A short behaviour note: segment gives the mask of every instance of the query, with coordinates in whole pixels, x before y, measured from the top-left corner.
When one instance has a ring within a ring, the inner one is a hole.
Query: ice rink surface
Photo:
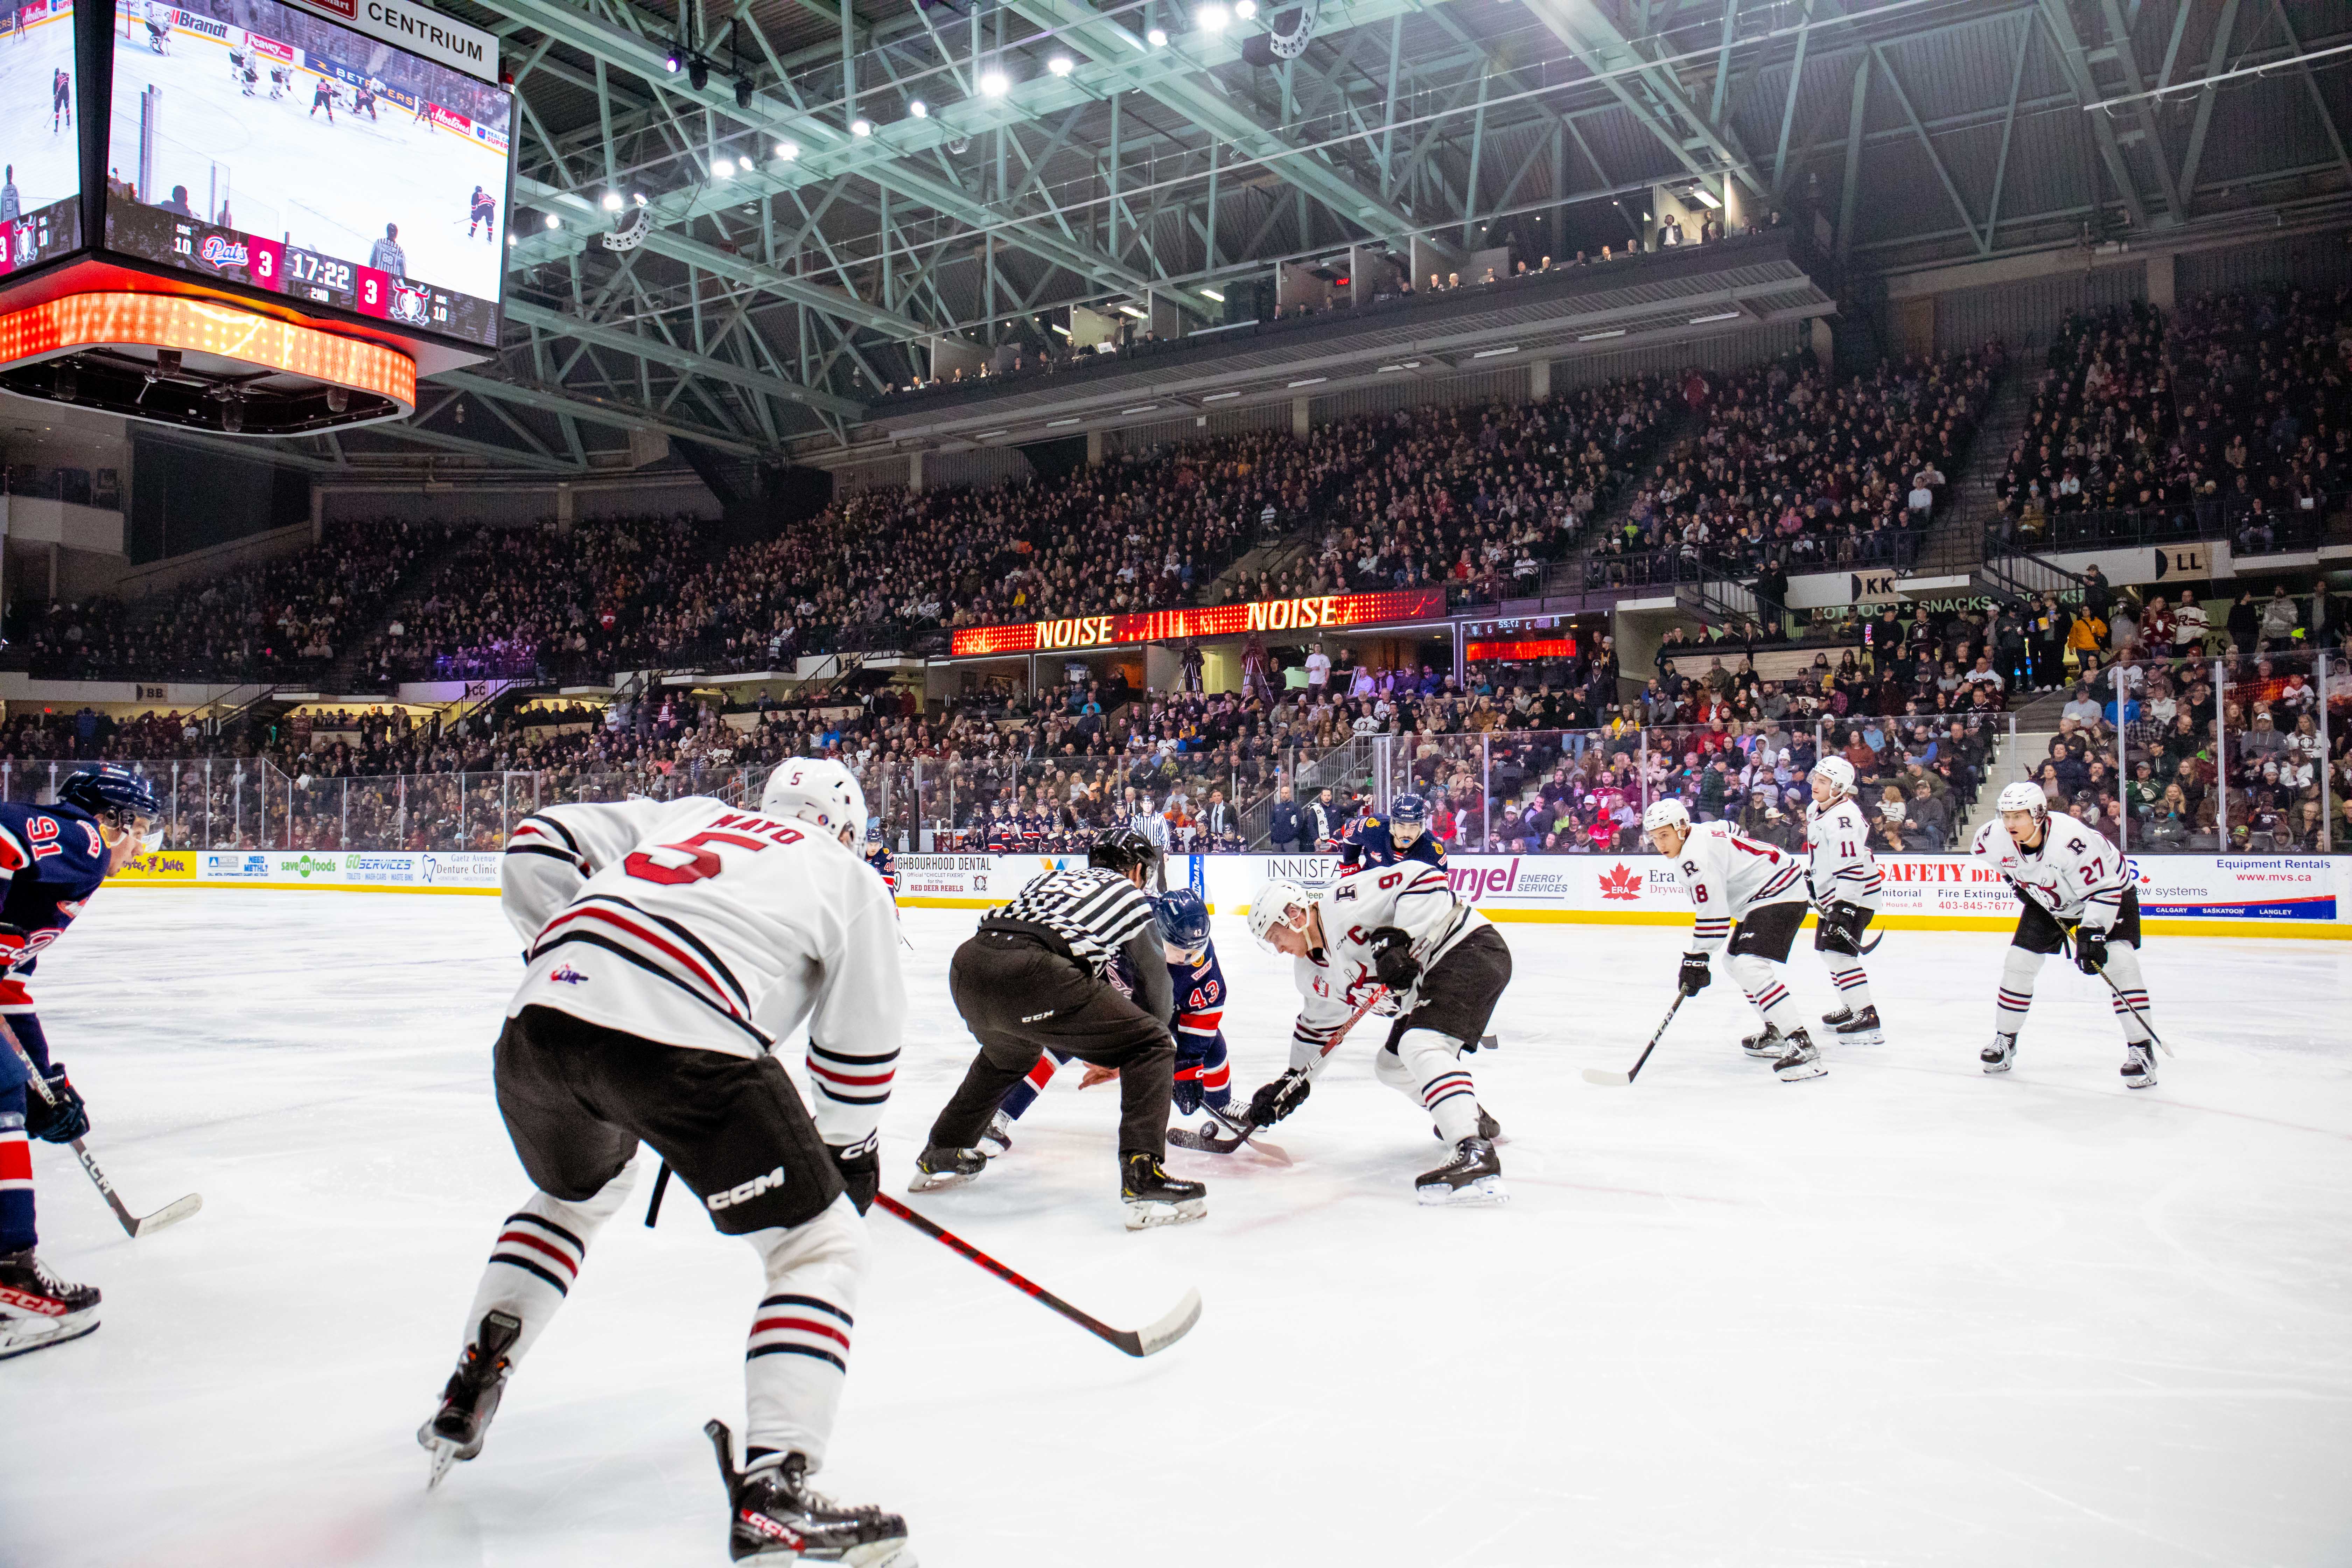
[[[1197,1285],[1206,1313],[1187,1341],[1133,1363],[882,1215],[827,1489],[904,1511],[928,1568],[1213,1563],[1339,1565],[2344,1564],[2352,1544],[2352,943],[2152,939],[2156,1024],[2180,1049],[2150,1091],[2121,1088],[2119,1032],[2089,980],[2052,964],[2011,1077],[1979,1074],[2001,937],[1894,931],[1872,962],[1890,1044],[1831,1050],[1829,1077],[1786,1086],[1736,1049],[1745,1007],[1723,981],[1685,1009],[1634,1087],[1591,1088],[1580,1068],[1628,1065],[1669,997],[1677,930],[1510,924],[1518,973],[1496,1019],[1504,1050],[1474,1058],[1484,1103],[1505,1123],[1507,1207],[1423,1210],[1409,1184],[1440,1152],[1417,1109],[1372,1080],[1363,1030],[1277,1136],[1296,1163],[1177,1153],[1171,1163],[1212,1184],[1203,1224],[1129,1235],[1114,1201],[1112,1092],[1056,1083],[986,1177],[914,1205],[1113,1323],[1139,1326]],[[50,1037],[94,1109],[93,1148],[141,1213],[200,1189],[199,1217],[135,1244],[121,1236],[64,1150],[35,1144],[48,1259],[107,1292],[97,1335],[0,1366],[11,1439],[0,1477],[0,1561],[14,1565],[631,1564],[724,1563],[724,1503],[699,1424],[740,1417],[742,1340],[760,1276],[676,1191],[656,1233],[634,1201],[598,1242],[563,1313],[516,1376],[484,1454],[429,1497],[413,1430],[431,1410],[496,1226],[528,1191],[495,1116],[488,1049],[517,970],[516,942],[490,899],[127,888],[104,891],[35,980]],[[908,910],[911,1037],[885,1128],[886,1189],[902,1192],[920,1136],[970,1056],[943,979],[971,912]],[[1220,917],[1239,1088],[1279,1068],[1292,1002],[1284,973]],[[1810,952],[1793,968],[1810,1011],[1832,993]]]
[[[57,68],[75,71],[72,24],[70,15],[33,25],[21,36],[0,29],[0,161],[13,168],[22,212],[28,214],[79,192],[80,176],[77,134],[60,120],[52,130],[52,80]]]
[[[185,184],[199,216],[216,221],[224,176],[234,227],[363,266],[387,222],[397,225],[411,279],[496,301],[505,264],[506,162],[498,153],[448,130],[432,130],[388,99],[377,106],[377,120],[350,112],[351,90],[342,85],[331,126],[326,109],[310,111],[318,74],[297,68],[293,87],[282,99],[270,99],[266,58],[256,96],[247,99],[231,77],[228,46],[195,34],[177,32],[165,57],[148,48],[143,26],[131,41],[116,32],[114,107],[107,163],[130,179],[136,172],[141,94],[151,85],[162,87],[162,132],[153,176],[157,191]],[[470,192],[479,184],[500,201],[495,233],[467,237]]]

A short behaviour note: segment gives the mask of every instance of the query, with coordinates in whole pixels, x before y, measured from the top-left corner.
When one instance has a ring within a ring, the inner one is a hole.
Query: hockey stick
[[[1114,1329],[1060,1299],[884,1193],[876,1194],[875,1204],[1133,1358],[1152,1355],[1183,1337],[1197,1322],[1202,1310],[1198,1289],[1188,1289],[1182,1300],[1168,1314],[1139,1331]]]
[[[1258,1126],[1246,1116],[1236,1117],[1211,1109],[1210,1113],[1234,1131],[1230,1140],[1219,1138],[1217,1134],[1181,1128],[1170,1129],[1168,1142],[1176,1146],[1198,1152],[1233,1153],[1245,1143],[1284,1163],[1290,1163],[1287,1153],[1270,1144],[1251,1142]],[[1310,1070],[1310,1077],[1320,1068],[1321,1064],[1345,1040],[1353,1028],[1387,993],[1383,987],[1370,999],[1357,1006],[1353,1014],[1321,1049]]]
[[[667,1188],[671,1177],[671,1169],[665,1160],[661,1165],[651,1194],[644,1223],[646,1228],[655,1228]]]
[[[2094,971],[2106,984],[2147,1035],[2150,1040],[2168,1058],[2174,1058],[2175,1054],[2152,1027],[2146,1016],[2106,973],[2105,966],[2103,964]],[[2070,959],[2074,954],[2074,949],[2070,943],[2066,949]],[[2062,942],[2066,940],[2066,933],[2061,929]]]
[[[176,1223],[196,1214],[202,1206],[201,1194],[190,1194],[147,1216],[134,1216],[80,1139],[76,1137],[69,1144],[90,1180],[97,1186],[127,1235],[134,1238]],[[26,1074],[29,1085],[45,1103],[54,1108],[58,1101],[43,1076],[5,1017],[0,1017],[0,1038],[5,1038]]]
[[[1619,1087],[1630,1085],[1637,1076],[1664,1035],[1685,996],[1678,990],[1675,1002],[1631,1069],[1622,1073],[1591,1068],[1583,1068],[1583,1076],[1587,1081],[1601,1086]]]

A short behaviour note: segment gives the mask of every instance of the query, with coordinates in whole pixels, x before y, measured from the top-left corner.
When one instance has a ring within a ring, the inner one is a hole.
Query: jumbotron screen
[[[276,0],[121,0],[115,21],[104,246],[112,251],[212,279],[485,346],[496,347],[504,268],[511,99],[509,92]]]
[[[25,0],[11,15],[0,14],[0,110],[12,131],[5,142],[5,182],[0,182],[0,274],[18,272],[81,247],[79,147],[74,119],[77,105],[75,17],[71,0]],[[38,123],[46,113],[51,124]]]

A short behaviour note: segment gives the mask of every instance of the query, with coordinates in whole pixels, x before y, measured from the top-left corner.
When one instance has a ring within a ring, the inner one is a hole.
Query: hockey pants
[[[33,1093],[13,1052],[0,1051],[0,1253],[27,1250],[37,1245],[36,1198],[26,1119],[28,1099]],[[27,1012],[6,1014],[6,1022],[37,1066],[46,1068],[49,1060],[45,1037],[37,1016]]]
[[[748,1450],[804,1453],[812,1474],[821,1466],[841,1398],[857,1294],[866,1264],[867,1242],[864,1220],[845,1193],[804,1224],[751,1231],[741,1237],[761,1258],[766,1281],[749,1336],[746,1365]],[[624,1203],[634,1184],[638,1162],[634,1159],[592,1197],[574,1204],[538,1190],[503,1225],[466,1321],[465,1338],[469,1343],[486,1314],[496,1310],[514,1315],[523,1326],[509,1357],[518,1367],[563,1301],[596,1235]]]

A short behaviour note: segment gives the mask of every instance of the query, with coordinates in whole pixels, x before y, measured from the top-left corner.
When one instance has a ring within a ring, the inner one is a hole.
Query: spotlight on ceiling
[[[927,118],[929,114],[928,104],[923,100],[919,99],[910,101],[908,105],[908,112],[911,117],[919,120]]]
[[[1213,3],[1202,6],[1196,12],[1196,23],[1202,31],[1213,34],[1220,33],[1228,24],[1231,18],[1228,10],[1223,5]]]
[[[800,153],[800,149],[796,143],[787,141],[779,142],[775,149],[775,156],[779,161],[789,162],[796,160]]]
[[[1048,70],[1056,77],[1067,77],[1074,68],[1074,60],[1066,55],[1055,55],[1048,60]]]
[[[735,165],[731,158],[721,156],[712,160],[711,168],[713,175],[721,179],[731,178],[735,172]]]
[[[1258,9],[1256,0],[1236,0],[1234,8],[1234,14],[1239,20],[1247,21],[1252,19],[1256,16]]]
[[[861,137],[870,136],[874,129],[872,121],[862,115],[856,118],[851,121],[850,130],[855,136]]]
[[[748,78],[739,76],[734,82],[733,94],[739,109],[747,110],[751,108],[753,93],[751,83]]]
[[[665,57],[665,67],[670,73],[675,74],[681,68],[683,58],[680,48],[673,44],[667,50]]]
[[[1002,69],[991,68],[981,75],[979,85],[982,95],[992,98],[1002,98],[1009,91],[1010,82],[1005,73]]]
[[[545,215],[544,221],[545,226],[549,229],[553,230],[561,227],[561,218],[555,214],[550,213]]]
[[[601,204],[604,211],[611,212],[620,210],[624,204],[622,196],[616,192],[608,192],[603,196]]]
[[[1147,40],[1151,47],[1158,48],[1166,47],[1168,43],[1168,35],[1162,27],[1153,26],[1147,32]]]

